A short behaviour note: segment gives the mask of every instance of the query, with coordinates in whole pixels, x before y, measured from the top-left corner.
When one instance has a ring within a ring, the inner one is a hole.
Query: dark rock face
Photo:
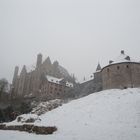
[[[11,101],[13,102],[8,102],[6,103],[0,102],[0,123],[13,121],[14,119],[15,121],[16,117],[22,114],[26,114],[30,112],[31,112],[32,109],[30,103],[32,100],[28,101],[29,100],[24,100],[23,102],[23,99],[18,99],[16,100]]]
[[[30,133],[40,134],[44,135],[53,134],[53,132],[57,131],[57,128],[54,126],[45,127],[43,126],[37,126],[26,124],[22,125],[18,126],[20,125],[11,126],[7,126],[4,124],[0,124],[0,130],[15,130],[24,131]]]
[[[55,127],[44,127],[34,126],[32,129],[32,131],[36,133],[37,134],[54,134],[52,133],[58,129]]]
[[[40,104],[36,105],[35,109],[34,107],[31,113],[39,115],[41,115],[56,108],[62,105],[62,100],[58,99],[54,99],[56,100],[52,100],[45,102],[41,102]]]

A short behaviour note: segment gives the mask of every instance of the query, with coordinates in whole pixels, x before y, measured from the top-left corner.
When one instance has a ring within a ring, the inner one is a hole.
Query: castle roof
[[[50,57],[47,57],[43,63],[51,65],[51,62]]]
[[[46,75],[46,77],[48,81],[53,83],[60,84],[60,81],[64,80],[62,79],[64,78],[58,78],[48,75]]]
[[[109,64],[103,67],[102,70],[107,67],[111,65],[123,63],[140,63],[140,62],[137,61],[132,58],[128,55],[125,54],[123,49],[122,51],[121,49],[121,53],[116,59],[112,60],[109,61]]]
[[[63,78],[58,78],[48,75],[46,75],[46,77],[49,82],[57,84],[61,84],[61,81],[65,79]],[[65,86],[69,87],[73,87],[73,84],[67,81],[65,82]]]
[[[123,50],[122,50],[120,55],[115,59],[112,61],[110,61],[110,64],[113,64],[125,62],[137,62],[129,56],[125,54]]]
[[[96,69],[96,72],[101,70],[101,67],[99,62]]]
[[[71,83],[67,81],[66,82],[66,86],[69,87],[73,87],[73,83]]]

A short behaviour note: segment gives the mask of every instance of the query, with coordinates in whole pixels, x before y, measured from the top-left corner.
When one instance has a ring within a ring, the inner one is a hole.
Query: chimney
[[[121,50],[121,54],[124,54],[124,50]]]

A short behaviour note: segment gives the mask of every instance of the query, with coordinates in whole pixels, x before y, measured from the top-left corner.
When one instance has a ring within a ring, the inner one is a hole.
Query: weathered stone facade
[[[99,63],[96,69],[96,73],[95,71],[92,78],[91,76],[91,79],[87,81],[84,81],[84,82],[80,84],[81,92],[81,96],[84,96],[92,93],[97,92],[102,90],[102,80],[101,71],[101,67]]]
[[[116,88],[123,89],[127,88],[140,87],[140,63],[133,60],[128,56],[124,54],[124,51],[121,51],[120,59],[119,59],[116,61],[110,61],[110,64],[101,69],[102,81],[103,90],[104,89],[112,89]]]
[[[114,61],[110,60],[108,65],[102,68],[101,68],[99,64],[98,65],[95,73],[94,74],[94,78],[90,80],[81,83],[82,94],[86,94],[85,95],[103,90],[108,89],[123,89],[127,88],[140,87],[140,62],[137,62],[131,59],[130,56],[126,55],[122,49],[120,56],[115,60]]]
[[[103,68],[102,71],[103,90],[104,89],[108,89],[119,88],[119,89],[138,87],[140,86],[140,63],[130,62],[121,62],[123,63],[112,64]]]
[[[63,98],[64,94],[67,94],[67,90],[71,88],[73,88],[73,84],[69,82],[62,78],[58,78],[46,75],[43,81],[42,80],[41,90],[42,92],[41,93],[45,95],[47,95],[45,96],[49,99],[62,98]]]
[[[32,95],[36,96],[41,94],[42,92],[42,87],[44,79],[46,75],[50,75],[54,77],[61,78],[63,78],[67,80],[67,81],[74,82],[74,80],[69,74],[66,69],[65,70],[62,66],[61,67],[57,61],[55,61],[52,65],[50,58],[48,57],[43,63],[42,60],[42,55],[40,54],[38,54],[37,58],[36,67],[32,70],[28,72],[25,65],[23,67],[21,71],[20,75],[18,75],[19,69],[16,65],[15,69],[12,86],[12,97],[15,98],[21,96],[21,97],[27,95]]]
[[[18,73],[19,68],[17,66],[15,69],[13,80],[13,90],[12,95],[13,97],[29,95],[32,94],[36,96],[36,95],[45,94],[50,97],[55,97],[55,95],[60,95],[61,92],[63,96],[64,94],[67,90],[68,86],[66,85],[66,81],[75,82],[74,80],[63,67],[59,65],[57,61],[56,61],[52,64],[49,57],[43,62],[42,61],[42,56],[40,53],[37,57],[36,68],[28,73],[25,66],[24,65],[19,76]],[[109,65],[105,66],[106,67],[101,68],[100,64],[98,64],[96,71],[91,79],[80,84],[79,89],[80,87],[80,92],[83,96],[91,93],[101,91],[101,90],[118,88],[120,89],[138,87],[140,86],[140,63],[133,60],[127,55],[125,55],[124,51],[121,51],[121,55],[114,61],[109,61]],[[59,82],[49,81],[46,77],[46,75],[52,76],[58,78]],[[60,81],[59,80],[61,78],[62,78]]]

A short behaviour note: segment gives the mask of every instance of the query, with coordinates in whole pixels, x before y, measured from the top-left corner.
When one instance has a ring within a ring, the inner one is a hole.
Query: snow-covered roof
[[[130,62],[136,63],[140,63],[140,62],[137,61],[132,58],[124,53],[123,49],[121,52],[121,53],[116,59],[112,60],[109,61],[109,65],[106,65],[108,66],[114,64],[122,63],[127,62],[131,63]],[[105,67],[106,67],[107,66],[105,66]]]
[[[127,61],[131,61],[131,57],[130,60],[125,59],[128,57],[126,54],[121,53],[115,60],[114,58],[114,62],[118,62]]]
[[[48,81],[53,83],[60,84],[60,81],[64,80],[62,79],[64,78],[58,78],[48,75],[46,75],[46,77]]]
[[[90,76],[89,78],[85,79],[84,80],[79,83],[82,84],[83,84],[90,81],[94,79],[94,75]]]
[[[67,87],[73,87],[73,83],[71,83],[67,81],[66,84]]]
[[[117,58],[113,60],[111,64],[119,63],[126,62],[137,62],[129,56],[124,53],[124,51],[121,51],[121,53]]]
[[[101,67],[99,62],[96,69],[97,73],[99,71],[101,71]]]
[[[47,80],[52,83],[59,84],[61,84],[61,81],[65,78],[58,78],[48,75],[46,75]],[[65,82],[67,83],[65,83],[67,87],[73,87],[73,83],[71,83],[67,81]]]

